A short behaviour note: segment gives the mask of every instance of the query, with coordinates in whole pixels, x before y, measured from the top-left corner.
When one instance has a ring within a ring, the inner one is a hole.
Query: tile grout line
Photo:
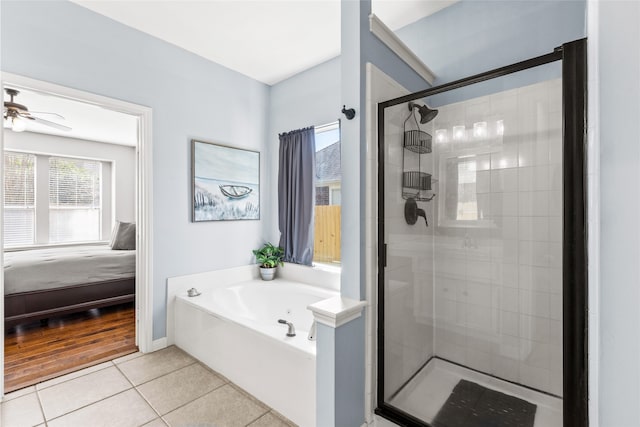
[[[34,384],[33,386],[37,391],[41,391],[77,379],[109,368],[107,365],[106,367],[93,371],[65,380],[59,382],[43,388],[38,390],[38,385],[46,382],[53,381],[63,376],[55,377],[45,381],[38,383]],[[68,375],[72,375],[78,372],[85,370],[91,369],[101,364],[96,365],[90,366],[78,371],[73,372],[63,375],[64,376]],[[100,364],[109,363],[113,364],[112,361],[107,361]]]
[[[109,364],[110,362],[127,381],[132,386],[108,396],[106,396],[100,399],[77,408],[73,410],[49,419],[47,419],[43,409],[43,416],[45,420],[45,424],[48,424],[48,421],[52,421],[73,413],[80,410],[101,402],[135,388],[127,376],[122,373],[116,364],[112,361],[108,361]],[[51,386],[42,390],[45,390],[58,385],[63,384],[70,381],[81,378],[88,375],[110,368],[111,367],[107,367],[90,373],[76,377],[66,381]],[[40,397],[38,393],[38,398],[40,402]],[[39,393],[39,392],[36,388],[36,392]]]
[[[120,369],[119,364],[114,364],[118,370],[125,378],[131,385],[138,395],[145,401],[164,423],[168,425],[161,414],[156,409],[146,397],[142,394],[138,388],[139,387],[146,384],[188,367],[200,362],[194,359],[193,358],[193,362],[181,367],[168,372],[157,377],[136,385],[132,382],[130,378]],[[180,406],[181,407],[207,394],[207,392],[201,396]],[[135,360],[145,355],[134,358],[130,360]],[[220,386],[213,389],[209,391],[211,392],[220,387]],[[128,361],[122,362],[124,363],[130,362]],[[174,410],[167,413],[173,412]]]
[[[41,411],[42,417],[44,421],[45,426],[48,426],[47,418],[46,417],[42,403],[38,390],[34,387],[37,400]]]
[[[119,370],[132,385],[134,387],[138,387],[148,383],[155,380],[166,376],[173,373],[177,372],[177,371],[193,365],[200,362],[196,361],[198,360],[194,360],[194,362],[188,364],[181,367],[168,372],[160,375],[160,376],[151,379],[136,385],[132,383],[123,371],[118,368]]]
[[[122,371],[118,365],[114,363],[115,366],[118,371],[131,385],[133,390],[135,391],[152,410],[155,414],[156,413],[159,418],[161,418],[161,416],[157,410],[155,408],[142,394],[133,383],[126,374]],[[133,360],[137,359],[136,357],[135,359],[131,359]]]
[[[78,411],[99,403],[113,397],[126,392],[132,389],[133,388],[128,388],[126,389],[118,392],[109,396],[107,396],[96,401],[77,408],[73,410],[52,418],[47,420],[45,416],[45,423],[48,423],[48,421],[53,421]]]
[[[92,405],[99,403],[118,395],[128,391],[132,389],[131,388],[127,388],[127,389],[122,390],[109,396],[106,396],[101,399],[99,399],[94,402],[88,403],[85,405],[75,409],[72,411],[66,412],[50,419],[45,418],[45,422],[47,423],[50,421],[56,420],[63,417],[78,411],[82,409],[87,408]]]
[[[164,419],[164,415],[165,416],[176,411],[181,408],[182,408],[195,401],[204,397],[225,386],[229,384],[230,383],[226,382],[216,387],[193,399],[178,406],[165,414],[160,416],[165,423],[168,424]]]
[[[259,416],[251,421],[245,425],[245,427],[249,427],[249,426],[270,413],[271,413],[271,410],[269,409],[264,413]]]

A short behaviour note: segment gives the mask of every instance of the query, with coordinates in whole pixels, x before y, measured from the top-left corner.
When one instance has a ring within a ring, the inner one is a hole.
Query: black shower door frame
[[[377,115],[378,123],[378,288],[377,353],[377,407],[374,413],[404,426],[429,427],[427,423],[391,405],[384,401],[385,332],[384,327],[385,314],[384,293],[386,253],[384,210],[385,201],[384,186],[385,172],[384,168],[385,122],[384,112],[386,108],[515,73],[557,61],[562,61],[563,129],[563,321],[563,427],[588,427],[588,353],[587,320],[588,298],[587,227],[587,38],[566,43],[547,54],[408,95],[379,103]]]

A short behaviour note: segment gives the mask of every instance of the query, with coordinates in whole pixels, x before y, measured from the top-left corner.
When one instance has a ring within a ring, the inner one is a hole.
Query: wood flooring
[[[125,355],[138,351],[135,342],[135,313],[134,302],[49,319],[47,323],[37,322],[8,329],[5,334],[5,393],[29,386],[52,378]]]

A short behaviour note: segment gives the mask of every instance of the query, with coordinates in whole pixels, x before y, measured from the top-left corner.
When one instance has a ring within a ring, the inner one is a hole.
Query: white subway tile
[[[497,152],[491,153],[491,170],[510,168],[514,168],[518,166],[518,143],[508,143],[505,141],[502,146],[501,150]]]
[[[558,268],[551,268],[548,270],[549,284],[549,292],[556,294],[561,294],[562,292],[563,278],[563,274],[562,269]]]
[[[475,304],[467,304],[466,308],[467,312],[467,323],[471,329],[478,330],[485,332],[490,332],[492,329],[492,322],[491,309],[490,305],[488,306],[482,306]]]
[[[491,278],[491,263],[487,261],[467,261],[466,268],[467,279],[473,281],[478,281],[484,283],[489,283]]]
[[[519,382],[520,382],[536,389],[544,391],[548,390],[549,386],[550,376],[550,371],[547,369],[529,366],[525,364],[520,364],[519,369]]]
[[[502,202],[502,216],[518,216],[518,192],[504,192]]]
[[[468,302],[482,306],[491,307],[492,298],[491,285],[489,284],[477,282],[468,282],[467,285],[468,298]]]
[[[466,356],[467,366],[473,369],[478,370],[482,372],[490,372],[492,365],[492,358],[490,353],[472,350],[468,349]]]
[[[557,372],[562,372],[563,366],[563,350],[561,345],[549,345],[549,366],[550,370]]]
[[[532,167],[532,185],[531,190],[536,191],[544,191],[549,190],[549,165],[540,165]]]
[[[514,382],[518,381],[519,375],[519,365],[516,359],[509,357],[504,356],[500,354],[492,354],[492,368],[491,373],[496,376],[503,379]]]
[[[562,165],[563,161],[563,149],[562,136],[561,131],[555,132],[555,131],[550,133],[549,146],[549,160],[550,164]]]
[[[514,216],[503,216],[499,217],[495,217],[494,221],[496,228],[492,229],[491,234],[494,239],[513,239],[517,240],[518,236],[518,217]]]
[[[531,193],[532,197],[532,216],[548,216],[549,212],[549,193],[546,191],[535,191]]]
[[[562,190],[563,186],[563,182],[562,165],[560,164],[553,164],[549,166],[549,190]]]
[[[520,338],[508,335],[501,335],[498,347],[496,353],[498,356],[511,359],[515,361],[518,361],[520,357]]]
[[[518,289],[506,287],[502,287],[501,292],[501,309],[506,311],[517,312],[519,311],[519,298]]]
[[[533,265],[533,248],[532,246],[533,242],[529,241],[518,241],[518,261],[520,265]]]
[[[538,134],[538,140],[534,144],[533,150],[534,160],[534,165],[543,165],[549,163],[549,148],[548,137],[545,132],[544,136]]]
[[[491,171],[476,171],[476,193],[480,194],[481,193],[488,193],[492,191],[491,180]]]
[[[533,166],[537,163],[535,162],[534,145],[534,141],[529,140],[519,142],[518,165],[520,167],[526,167]]]
[[[549,317],[552,319],[562,321],[562,293],[558,294],[550,294],[550,310]]]
[[[499,312],[500,316],[501,333],[512,336],[519,336],[519,331],[520,315],[515,312],[505,311],[503,310]]]
[[[563,335],[562,325],[562,321],[558,320],[549,320],[549,343],[553,346],[558,346],[562,347],[563,341],[562,339]]]
[[[482,155],[476,156],[476,171],[488,171],[491,169],[490,154],[486,154]]]
[[[549,319],[521,314],[519,320],[519,328],[520,337],[527,340],[545,343],[549,343],[550,335],[550,323]]]
[[[563,236],[562,217],[558,216],[549,217],[549,242],[561,242]]]
[[[550,357],[548,344],[520,338],[520,359],[524,366],[530,367],[541,368],[547,370],[549,369],[549,363]]]
[[[550,315],[550,294],[546,292],[530,291],[531,290],[519,289],[519,313],[524,314],[548,318]]]
[[[561,269],[562,267],[563,256],[562,249],[562,242],[553,242],[549,244],[549,267]]]
[[[535,241],[531,242],[532,252],[532,260],[531,264],[537,266],[549,266],[550,262],[550,248],[548,242],[542,242]]]
[[[532,191],[534,187],[533,180],[534,180],[533,167],[522,167],[518,169],[518,187],[520,192],[527,191]]]
[[[549,191],[549,216],[562,216],[562,212],[563,200],[561,191]]]

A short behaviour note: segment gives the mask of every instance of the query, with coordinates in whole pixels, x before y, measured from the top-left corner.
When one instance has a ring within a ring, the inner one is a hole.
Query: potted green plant
[[[266,242],[261,249],[252,250],[260,267],[260,273],[263,280],[272,280],[275,275],[277,265],[284,266],[283,262],[284,252],[283,248],[274,246],[272,243]]]

